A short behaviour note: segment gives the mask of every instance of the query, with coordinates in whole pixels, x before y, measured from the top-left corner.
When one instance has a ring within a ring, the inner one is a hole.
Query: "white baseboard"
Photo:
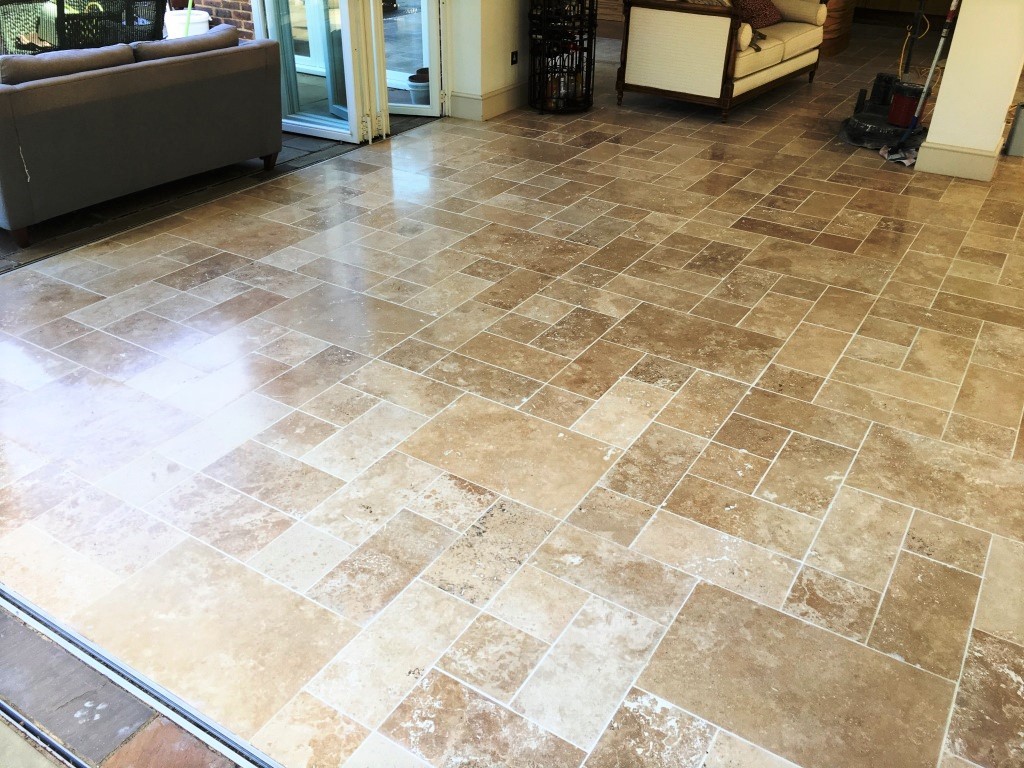
[[[527,103],[528,83],[519,83],[481,95],[466,94],[455,92],[450,93],[450,114],[455,117],[472,120],[484,121],[500,115]]]
[[[921,146],[915,166],[915,170],[983,181],[990,181],[993,177],[1000,154],[998,146],[990,151],[958,146],[926,142]]]

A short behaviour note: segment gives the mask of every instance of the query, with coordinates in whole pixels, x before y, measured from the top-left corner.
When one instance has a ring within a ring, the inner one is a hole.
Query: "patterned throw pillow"
[[[734,0],[742,22],[750,24],[755,29],[761,29],[783,21],[780,11],[772,4],[771,0]]]

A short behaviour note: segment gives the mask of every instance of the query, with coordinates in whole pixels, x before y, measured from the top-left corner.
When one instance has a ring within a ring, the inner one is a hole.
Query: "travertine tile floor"
[[[1004,160],[990,185],[919,174],[833,140],[856,92],[895,60],[900,37],[861,28],[854,48],[822,65],[815,85],[795,84],[738,111],[726,126],[710,111],[631,95],[615,109],[605,62],[598,106],[576,118],[517,112],[485,125],[445,120],[251,190],[2,278],[0,579],[289,766],[453,766],[698,768],[1005,768],[1024,764],[1024,370],[1024,174],[1019,160]]]

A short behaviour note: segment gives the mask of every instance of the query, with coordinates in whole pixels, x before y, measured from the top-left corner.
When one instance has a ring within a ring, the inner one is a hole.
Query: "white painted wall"
[[[472,119],[487,119],[525,103],[529,69],[527,24],[528,0],[447,0],[448,14],[451,33],[449,66],[450,78],[450,111],[454,116]],[[519,64],[514,66],[509,62],[512,50],[519,50]]]
[[[947,162],[939,162],[941,154],[947,161],[957,154],[976,157],[997,153],[1002,139],[1006,114],[1011,105],[1024,63],[1024,0],[963,0],[961,6],[926,143],[922,148],[917,168],[950,174]],[[961,175],[971,175],[966,170]]]

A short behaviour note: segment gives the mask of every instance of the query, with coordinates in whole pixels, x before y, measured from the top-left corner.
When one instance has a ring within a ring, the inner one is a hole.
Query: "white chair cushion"
[[[753,34],[752,26],[746,23],[742,23],[737,33],[737,42],[736,51],[743,51],[748,49],[752,40]]]
[[[771,0],[786,21],[811,23],[817,26],[823,26],[827,13],[827,6],[817,0]]]
[[[783,40],[770,38],[754,41],[761,49],[760,53],[751,47],[736,54],[734,77],[741,78],[780,63],[784,58],[785,45]],[[778,24],[765,29],[766,34]]]
[[[782,22],[760,30],[771,40],[776,40],[784,43],[784,51],[782,60],[787,60],[820,46],[823,39],[823,28],[818,26],[799,22]]]

